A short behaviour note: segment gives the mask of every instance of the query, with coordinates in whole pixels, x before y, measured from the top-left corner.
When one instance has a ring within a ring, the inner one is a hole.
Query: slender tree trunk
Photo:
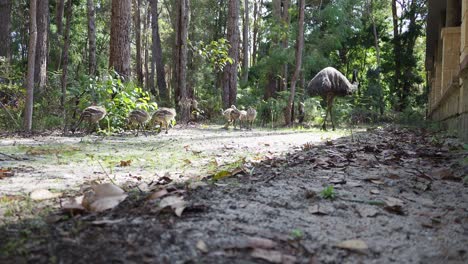
[[[63,27],[63,17],[65,4],[65,0],[57,0],[56,11],[56,17],[57,33],[60,37],[62,35]]]
[[[401,72],[401,44],[398,23],[398,17],[396,4],[396,0],[392,0],[392,11],[393,33],[393,47],[395,67],[394,84],[394,88],[397,92],[399,100],[397,107],[396,105],[396,110],[399,111],[403,110],[401,105],[403,96],[402,90],[400,86]]]
[[[38,31],[36,48],[35,71],[35,83],[37,84],[38,92],[41,93],[43,92],[47,81],[47,67],[48,51],[49,13],[49,0],[42,0],[37,2],[37,33]]]
[[[68,66],[68,61],[69,57],[68,57],[70,42],[70,32],[72,16],[72,0],[68,0],[66,8],[66,25],[64,35],[64,41],[62,53],[62,67],[61,86],[62,94],[61,99],[61,103],[64,125],[64,131],[67,132],[66,119],[66,108],[65,108],[67,89]]]
[[[134,0],[134,22],[135,28],[136,52],[136,67],[137,81],[139,86],[142,86],[143,82],[143,74],[142,61],[141,48],[142,44],[141,39],[141,16],[140,12],[141,0]]]
[[[144,31],[144,40],[143,44],[144,48],[144,86],[146,91],[149,91],[149,84],[148,86],[149,78],[149,64],[148,66],[149,58],[149,45],[148,30],[151,16],[151,12],[149,10],[150,6],[148,5],[149,6],[145,6],[145,19],[143,33]]]
[[[383,115],[384,111],[384,107],[385,105],[383,99],[383,93],[380,81],[380,72],[381,62],[380,55],[379,38],[377,30],[375,21],[373,4],[373,0],[370,0],[370,15],[371,19],[374,38],[374,43],[376,51],[377,65],[377,83],[379,91],[379,95],[378,99],[379,101],[379,109],[380,115]]]
[[[292,117],[292,110],[294,105],[294,101],[296,84],[300,75],[300,71],[302,64],[302,52],[304,44],[304,18],[305,0],[299,0],[299,17],[298,34],[296,44],[296,65],[294,73],[292,77],[291,82],[290,94],[286,111],[285,117],[286,125],[290,125],[293,122]]]
[[[249,65],[249,11],[249,0],[244,0],[244,13],[243,34],[243,52],[242,73],[242,81],[245,85],[248,81]]]
[[[96,60],[96,39],[95,18],[95,7],[94,0],[87,0],[87,5],[88,27],[88,36],[89,56],[88,61],[89,59],[88,66],[88,72],[90,76],[95,76],[96,74],[97,63]]]
[[[11,0],[0,0],[0,36],[4,37],[0,37],[0,57],[6,57],[10,60],[10,51],[11,39],[10,35],[11,29]]]
[[[152,35],[153,39],[152,46],[153,61],[154,61],[156,68],[157,83],[160,99],[164,101],[168,101],[169,99],[165,77],[165,72],[162,53],[162,49],[160,36],[159,29],[159,16],[157,8],[158,4],[158,0],[153,0],[152,3],[151,9],[153,21],[152,22]],[[154,72],[152,74],[154,77]]]
[[[186,81],[187,75],[186,66],[187,68],[188,29],[190,17],[189,18],[190,10],[189,0],[178,0],[176,4],[176,29],[175,27],[176,36],[174,64],[174,88],[176,92],[176,102],[180,109],[181,122],[185,123],[189,121],[190,117],[190,107],[191,105]]]
[[[125,81],[129,80],[131,76],[131,68],[130,64],[131,56],[130,48],[131,28],[131,0],[112,0],[111,30],[110,46],[109,67],[113,68],[120,76],[124,77]]]
[[[223,84],[223,107],[227,108],[231,105],[236,105],[237,89],[237,69],[239,57],[239,48],[238,50],[239,42],[239,0],[229,0],[228,7],[227,34],[227,40],[229,41],[230,47],[228,51],[228,55],[233,61],[233,63],[229,63],[224,67]]]
[[[262,6],[262,2],[264,1],[260,1],[260,5],[258,4],[258,0],[254,0],[254,15],[253,20],[254,18],[253,32],[252,51],[252,65],[256,65],[257,57],[257,48],[258,46],[257,41],[259,29],[258,20],[260,19],[259,16],[261,16],[261,12],[260,11]]]
[[[285,27],[284,32],[289,32],[290,21],[289,12],[289,0],[283,0],[283,5],[281,11],[281,19],[284,26]],[[288,65],[286,62],[283,66],[282,73],[282,80],[280,84],[280,90],[285,90],[287,89],[288,79]],[[288,34],[286,33],[282,38],[281,45],[283,49],[287,49],[288,47]]]
[[[35,57],[37,37],[36,10],[37,11],[37,0],[30,0],[30,26],[29,35],[28,60],[28,69],[26,81],[26,100],[25,104],[24,125],[24,129],[29,132],[32,130],[32,119],[33,111],[34,81],[35,61]]]

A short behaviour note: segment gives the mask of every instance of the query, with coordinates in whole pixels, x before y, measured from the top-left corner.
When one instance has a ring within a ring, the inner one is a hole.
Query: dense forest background
[[[296,119],[295,110],[300,102],[305,102],[306,121],[313,124],[323,121],[324,110],[319,98],[310,98],[303,92],[307,82],[324,67],[334,66],[350,79],[354,70],[358,73],[359,89],[354,96],[341,100],[334,112],[339,119],[356,123],[423,120],[426,96],[424,64],[426,0],[178,0],[174,1],[164,0],[0,0],[0,130],[21,130],[68,129],[75,124],[82,109],[92,104],[103,105],[109,112],[105,124],[109,132],[124,128],[127,113],[137,107],[150,111],[162,106],[177,107],[179,123],[191,120],[216,120],[221,110],[235,104],[240,108],[254,106],[259,113],[259,124],[276,126],[291,123]],[[193,105],[194,98],[198,103],[195,115]]]

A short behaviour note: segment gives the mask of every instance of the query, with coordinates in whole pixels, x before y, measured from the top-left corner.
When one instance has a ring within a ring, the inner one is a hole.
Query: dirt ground
[[[387,126],[382,128],[324,133],[312,130],[282,130],[226,131],[212,126],[171,130],[168,135],[106,137],[69,137],[51,136],[30,138],[5,138],[0,141],[0,168],[11,168],[14,174],[0,179],[0,218],[4,219],[0,227],[0,263],[345,263],[468,263],[468,156],[466,146],[453,139],[419,129],[410,129]],[[128,192],[128,197],[115,208],[102,212],[69,215],[60,211],[60,206],[66,197],[80,195],[80,187],[92,181],[113,182]],[[33,190],[41,188],[62,193],[59,198],[38,202],[26,198]],[[183,200],[183,212],[162,206],[168,196]],[[26,216],[25,210],[38,217]]]

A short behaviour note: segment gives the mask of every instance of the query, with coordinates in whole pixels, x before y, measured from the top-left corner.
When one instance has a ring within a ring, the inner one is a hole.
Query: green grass
[[[320,192],[320,196],[325,199],[329,199],[331,200],[335,199],[337,195],[335,191],[333,186],[328,186]]]

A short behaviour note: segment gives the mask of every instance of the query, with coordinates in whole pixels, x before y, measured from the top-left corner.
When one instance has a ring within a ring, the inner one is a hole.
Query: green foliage
[[[329,199],[331,200],[335,199],[337,195],[335,191],[333,186],[328,186],[320,192],[321,197],[325,199]]]
[[[119,75],[115,73],[104,73],[101,77],[89,78],[83,78],[78,86],[74,87],[70,87],[70,100],[77,100],[77,108],[83,109],[92,104],[100,105],[106,108],[108,115],[104,118],[108,132],[117,132],[124,128],[127,124],[127,117],[129,112],[135,109],[141,109],[150,113],[156,110],[158,107],[157,103],[153,102],[149,93],[136,85],[134,82],[123,82]]]
[[[206,44],[202,41],[199,42],[198,45],[193,47],[196,52],[205,59],[206,59],[210,66],[217,72],[221,72],[228,63],[231,64],[233,63],[233,59],[228,56],[228,53],[230,46],[229,42],[226,39],[222,38],[216,41],[211,41],[210,43]]]

